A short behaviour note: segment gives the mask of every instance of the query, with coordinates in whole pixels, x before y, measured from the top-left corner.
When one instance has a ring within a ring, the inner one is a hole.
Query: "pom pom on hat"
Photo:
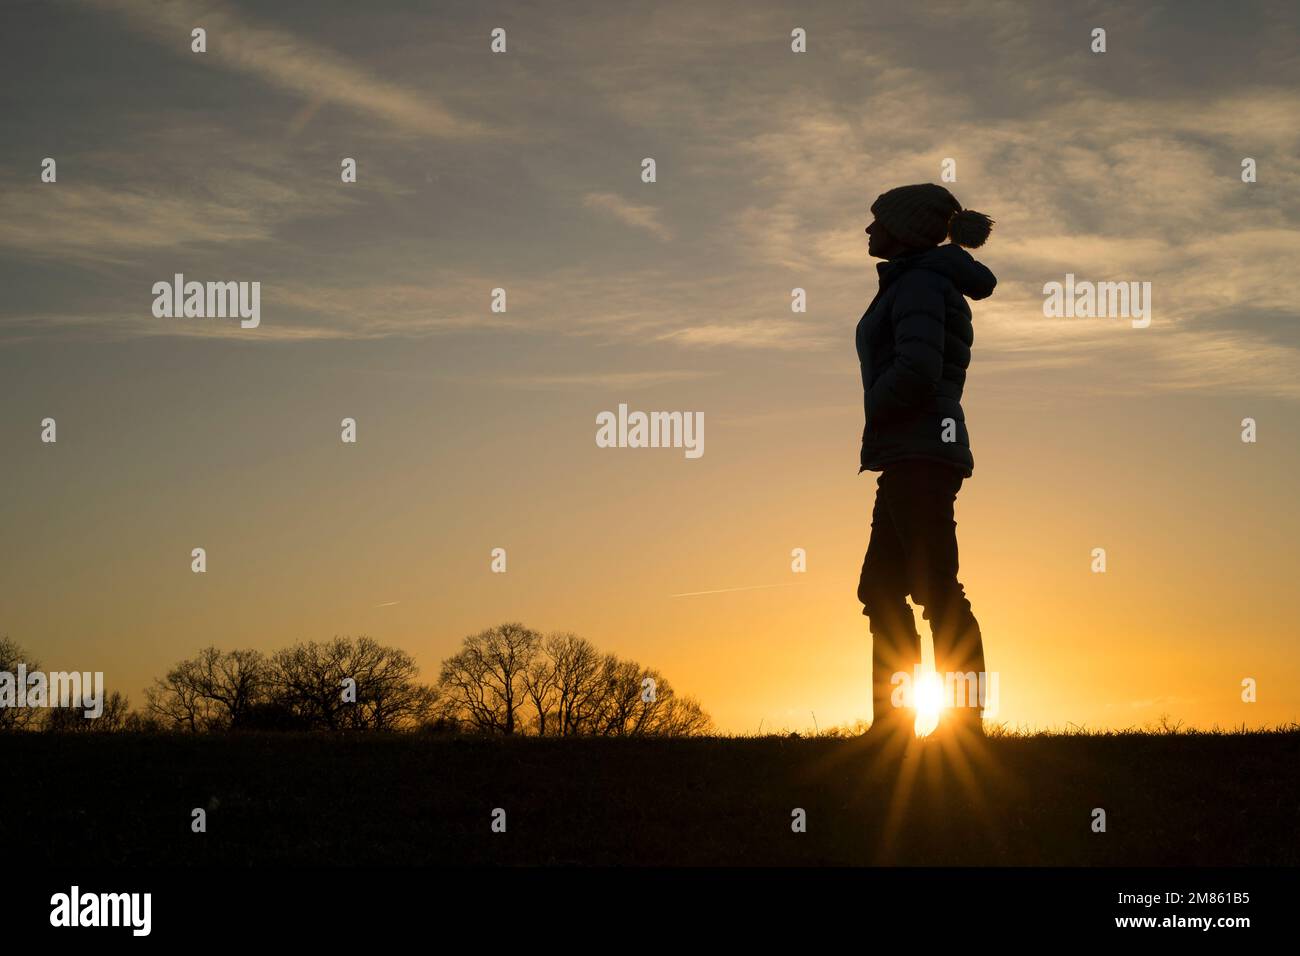
[[[948,237],[957,245],[973,248],[980,246],[988,239],[993,221],[982,213],[963,209],[954,196],[945,188],[936,184],[925,183],[896,187],[880,195],[870,208],[873,215],[890,233],[906,244],[924,248],[938,245]]]
[[[966,209],[954,213],[948,224],[948,236],[954,244],[967,248],[978,248],[988,240],[994,221],[982,213]]]

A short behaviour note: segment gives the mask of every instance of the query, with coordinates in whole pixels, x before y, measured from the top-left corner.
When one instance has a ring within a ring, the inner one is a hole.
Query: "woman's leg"
[[[908,583],[905,572],[904,545],[892,516],[894,510],[887,498],[885,477],[883,473],[878,483],[872,518],[870,542],[862,565],[857,596],[864,606],[863,612],[868,618],[873,640],[872,654],[873,724],[895,719],[901,724],[910,724],[915,718],[911,708],[898,709],[893,707],[892,696],[895,685],[890,680],[899,670],[913,677],[915,665],[920,662],[920,638],[912,610],[907,601]]]
[[[978,706],[978,688],[985,666],[981,632],[958,576],[958,550],[954,512],[955,500],[963,480],[959,471],[941,463],[908,461],[888,470],[887,498],[893,506],[891,511],[903,543],[909,592],[931,625],[936,669],[958,699],[945,701],[948,706],[971,707]]]

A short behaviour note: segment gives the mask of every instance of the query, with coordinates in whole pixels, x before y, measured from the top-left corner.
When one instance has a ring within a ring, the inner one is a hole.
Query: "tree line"
[[[704,734],[712,730],[712,721],[694,698],[678,695],[660,672],[600,650],[587,639],[565,632],[544,635],[519,623],[506,623],[466,637],[459,651],[442,662],[436,683],[422,684],[412,655],[364,636],[300,643],[269,654],[253,649],[230,650],[208,647],[175,665],[145,690],[145,707],[134,711],[120,692],[105,694],[102,716],[87,720],[80,708],[0,708],[0,729],[63,732],[401,731],[552,736],[680,736]],[[15,673],[20,662],[31,672],[40,668],[17,644],[5,637],[0,638],[0,672]]]

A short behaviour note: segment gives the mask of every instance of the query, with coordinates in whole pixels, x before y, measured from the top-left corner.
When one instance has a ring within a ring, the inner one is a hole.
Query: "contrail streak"
[[[749,586],[694,592],[687,592],[669,595],[671,597],[680,597],[705,595],[774,588],[792,586],[798,582],[791,582],[789,583]]]

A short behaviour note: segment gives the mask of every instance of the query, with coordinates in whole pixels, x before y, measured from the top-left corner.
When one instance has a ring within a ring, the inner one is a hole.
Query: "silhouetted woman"
[[[973,473],[973,459],[961,401],[973,340],[972,315],[966,299],[984,299],[992,293],[997,279],[962,247],[980,247],[990,235],[992,219],[962,207],[947,189],[930,183],[894,188],[879,196],[870,209],[875,219],[867,228],[870,255],[887,261],[878,264],[879,290],[855,329],[864,393],[865,422],[860,470],[879,471],[870,538],[857,591],[873,637],[873,723],[869,738],[906,739],[913,735],[914,710],[893,706],[893,674],[905,671],[910,683],[921,657],[920,638],[907,596],[923,608],[932,630],[937,673],[980,676],[985,667],[980,629],[959,580],[954,504],[963,480]],[[982,735],[981,710],[949,700],[941,728]]]

